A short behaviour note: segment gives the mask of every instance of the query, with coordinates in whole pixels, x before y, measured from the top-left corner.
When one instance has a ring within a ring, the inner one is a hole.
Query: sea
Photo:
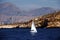
[[[60,28],[37,28],[37,33],[34,34],[34,35],[29,31],[32,29],[28,28],[1,28],[0,31],[0,40],[60,40]]]

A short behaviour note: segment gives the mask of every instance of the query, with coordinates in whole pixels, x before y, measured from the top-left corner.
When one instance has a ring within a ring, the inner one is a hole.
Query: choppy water
[[[45,29],[41,28],[37,28],[38,33],[37,33],[34,35],[33,36],[30,32],[30,29],[26,28],[25,29],[21,28],[16,28],[12,29],[0,29],[0,40],[60,40],[60,28],[51,28]]]

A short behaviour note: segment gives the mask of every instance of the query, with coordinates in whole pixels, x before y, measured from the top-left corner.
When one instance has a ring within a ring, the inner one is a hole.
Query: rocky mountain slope
[[[31,24],[33,20],[35,22],[35,26],[38,27],[44,27],[42,26],[47,27],[60,27],[60,11],[56,12],[55,12],[51,14],[49,14],[42,16],[37,17],[27,22],[20,24],[20,27],[31,27]],[[45,21],[45,25],[44,23]]]

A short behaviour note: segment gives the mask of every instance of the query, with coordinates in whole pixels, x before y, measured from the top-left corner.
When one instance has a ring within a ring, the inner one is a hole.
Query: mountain
[[[28,12],[24,11],[23,11],[14,5],[10,3],[1,3],[0,6],[0,24],[7,24],[11,23],[9,24],[13,23],[14,26],[14,23],[17,23],[17,26],[19,23],[20,27],[31,27],[31,22],[34,21],[36,26],[37,27],[41,27],[42,24],[43,26],[45,19],[48,19],[48,23],[47,21],[48,24],[47,27],[60,27],[60,11],[56,11],[52,8],[48,7],[44,7],[32,10]],[[37,18],[37,16],[38,16],[38,17]]]
[[[7,2],[5,3],[0,3],[0,24],[1,22],[8,23],[6,22],[10,23],[23,22],[28,21],[37,16],[45,15],[45,14],[57,12],[55,10],[49,7],[43,7],[38,9],[32,10],[28,12],[22,10],[13,4]]]
[[[0,6],[0,14],[3,14],[9,16],[18,15],[22,15],[22,11],[14,5],[10,3],[1,3]]]
[[[29,12],[32,16],[39,16],[47,14],[56,12],[53,8],[47,7],[44,7],[40,8],[33,10]]]
[[[31,16],[27,16],[25,11],[23,11],[19,8],[17,7],[13,4],[7,2],[5,3],[0,3],[0,16],[1,14],[0,19],[1,19],[0,22],[11,22],[9,23],[14,22],[19,22],[28,20],[32,18]]]

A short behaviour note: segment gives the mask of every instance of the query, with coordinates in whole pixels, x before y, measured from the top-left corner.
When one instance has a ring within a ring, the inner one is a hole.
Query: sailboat
[[[29,32],[33,33],[37,33],[37,30],[35,26],[33,21],[32,20],[31,31]]]

